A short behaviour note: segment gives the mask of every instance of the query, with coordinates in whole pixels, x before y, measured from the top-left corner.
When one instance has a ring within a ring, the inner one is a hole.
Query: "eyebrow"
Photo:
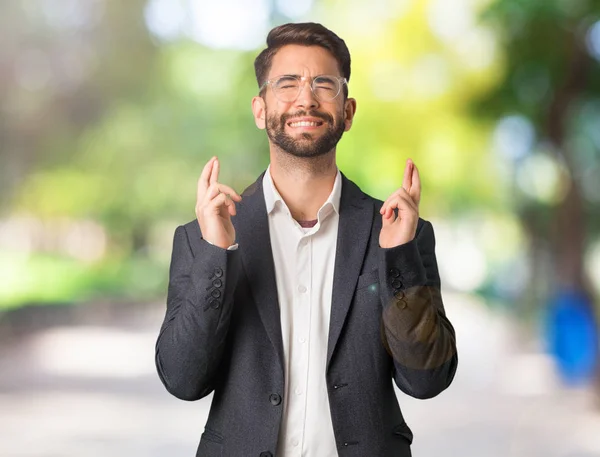
[[[320,78],[327,81],[332,82],[334,82],[333,81],[335,77],[333,77],[330,75],[320,75],[315,77],[312,79]]]
[[[282,74],[284,75],[277,76],[274,78],[293,77],[298,78],[300,79],[304,77],[298,74]],[[327,77],[329,77],[333,75],[319,74],[321,75],[317,75],[310,78],[311,79]]]

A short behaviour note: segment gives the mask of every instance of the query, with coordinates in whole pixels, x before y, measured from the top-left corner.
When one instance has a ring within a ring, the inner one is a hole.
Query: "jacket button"
[[[260,457],[273,457],[271,452],[267,451],[266,452],[262,452],[260,453]]]
[[[215,268],[214,273],[214,275],[218,278],[222,277],[223,276],[223,272],[221,268]]]
[[[392,287],[394,287],[396,289],[400,289],[402,286],[403,285],[401,281],[397,279],[394,279],[392,282]]]
[[[222,281],[219,279],[215,279],[212,284],[215,287],[220,288],[222,285]]]
[[[220,304],[218,300],[213,299],[211,300],[210,300],[209,304],[212,309],[218,309],[220,306]]]
[[[406,297],[404,291],[396,291],[394,294],[395,300],[396,298],[396,303],[401,309],[405,309],[407,306]]]
[[[393,267],[394,268],[390,268],[389,273],[389,275],[393,278],[397,278],[400,276],[400,272],[397,268]]]
[[[221,292],[217,289],[213,289],[211,293],[211,296],[214,298],[220,298],[221,296]]]
[[[281,402],[281,396],[277,394],[271,394],[269,398],[270,401],[273,406],[278,406]]]

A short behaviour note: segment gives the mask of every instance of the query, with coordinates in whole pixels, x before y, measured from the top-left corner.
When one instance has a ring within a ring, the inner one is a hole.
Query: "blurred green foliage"
[[[600,229],[600,188],[597,183],[600,175],[600,142],[597,135],[600,115],[600,0],[565,1],[561,0],[496,0],[482,13],[482,24],[492,28],[503,48],[505,67],[498,84],[474,102],[474,115],[493,120],[509,115],[516,116],[533,127],[532,147],[519,157],[512,157],[512,165],[517,171],[512,194],[514,202],[511,206],[520,219],[527,236],[531,240],[529,254],[532,267],[532,285],[529,289],[529,308],[535,311],[561,290],[574,288],[585,291],[593,299],[594,289],[585,270],[586,253],[597,242]],[[553,167],[557,172],[556,192],[546,198],[535,198],[527,181],[535,183],[538,168]]]
[[[217,154],[222,162],[221,180],[241,191],[268,165],[268,147],[265,134],[255,128],[249,104],[257,89],[253,69],[254,51],[209,48],[186,38],[165,42],[152,35],[144,21],[145,1],[111,2],[100,0],[77,4],[79,22],[68,22],[46,1],[0,3],[0,26],[6,38],[0,41],[0,56],[6,70],[0,80],[1,111],[0,206],[5,219],[30,214],[43,222],[58,219],[95,221],[107,232],[103,256],[81,260],[58,249],[36,247],[25,256],[5,238],[0,268],[9,285],[0,292],[0,306],[16,306],[23,302],[80,301],[109,296],[144,299],[164,295],[171,238],[176,225],[194,218],[196,180],[206,160]],[[313,19],[324,23],[345,39],[352,53],[353,70],[349,94],[358,100],[357,120],[338,147],[338,162],[342,171],[370,194],[383,199],[400,185],[405,159],[411,156],[420,168],[424,187],[422,217],[443,220],[468,219],[477,214],[510,229],[503,252],[512,252],[524,244],[516,231],[514,182],[506,177],[506,161],[491,152],[491,133],[500,117],[516,112],[528,117],[542,133],[548,104],[544,97],[560,86],[570,54],[568,32],[591,22],[600,12],[597,1],[534,1],[460,2],[463,14],[484,15],[482,25],[476,20],[463,38],[443,26],[453,7],[440,0],[409,2],[402,12],[388,5],[391,14],[379,14],[358,2],[340,2],[326,0],[315,4]],[[593,61],[594,81],[581,96],[592,99],[598,95],[598,63]],[[506,264],[495,242],[487,241],[494,262]],[[536,95],[540,80],[548,85],[545,94]],[[289,20],[273,11],[273,24]],[[591,160],[598,165],[597,149]],[[531,207],[544,206],[532,200]]]

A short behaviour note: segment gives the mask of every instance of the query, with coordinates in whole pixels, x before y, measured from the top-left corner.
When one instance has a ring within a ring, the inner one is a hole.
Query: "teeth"
[[[305,126],[317,126],[320,124],[317,122],[313,122],[302,121],[298,122],[294,122],[290,123],[291,128],[292,127]]]

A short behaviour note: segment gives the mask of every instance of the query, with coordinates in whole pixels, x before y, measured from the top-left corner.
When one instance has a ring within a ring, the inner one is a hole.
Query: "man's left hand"
[[[383,248],[392,248],[411,241],[415,237],[419,216],[419,205],[421,193],[421,184],[418,170],[412,160],[408,158],[405,169],[402,187],[390,195],[383,204],[380,213],[382,216],[382,227],[379,238],[379,245]],[[398,208],[398,217],[395,216],[394,209]]]

